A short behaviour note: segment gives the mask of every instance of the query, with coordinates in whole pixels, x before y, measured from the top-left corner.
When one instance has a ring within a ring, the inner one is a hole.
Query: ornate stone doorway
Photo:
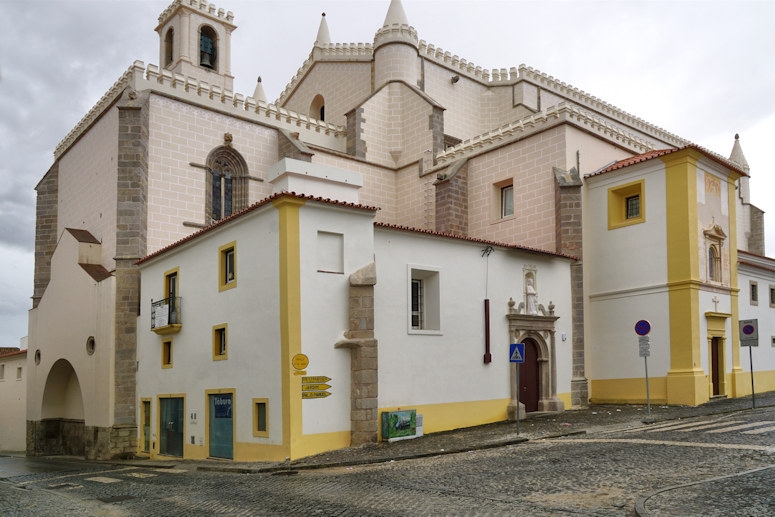
[[[536,353],[534,362],[537,373],[537,405],[534,411],[547,412],[559,412],[564,410],[564,403],[557,397],[556,384],[555,322],[559,319],[554,313],[554,306],[550,303],[548,313],[539,305],[538,314],[524,314],[518,309],[514,309],[515,302],[510,299],[508,316],[510,343],[526,343],[526,360],[531,358],[527,348],[532,348]],[[520,416],[532,409],[524,403],[521,395],[522,387],[516,385],[516,363],[511,363],[510,373],[511,379],[511,398],[508,408],[508,418],[515,421],[518,407]],[[519,384],[523,384],[522,377]]]

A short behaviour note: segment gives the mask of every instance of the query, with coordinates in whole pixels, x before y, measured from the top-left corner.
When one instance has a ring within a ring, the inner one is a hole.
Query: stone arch
[[[216,31],[210,25],[201,25],[199,32],[200,36],[199,49],[199,65],[203,67],[217,71],[218,69],[218,36]]]
[[[222,145],[212,150],[209,154],[206,161],[206,216],[205,220],[209,223],[219,220],[247,207],[249,200],[248,184],[249,174],[247,163],[240,153],[228,145]]]
[[[309,112],[309,116],[313,118],[317,119],[321,121],[325,121],[325,102],[324,98],[321,94],[317,94],[313,99],[310,106]]]
[[[84,455],[84,407],[82,391],[78,377],[71,363],[64,359],[59,359],[54,363],[49,371],[46,381],[41,402],[41,420],[37,422],[31,422],[32,429],[28,429],[28,449],[32,438],[32,455],[69,455],[80,456]]]
[[[173,64],[174,58],[174,28],[170,27],[167,31],[165,35],[164,42],[164,66],[168,67]]]

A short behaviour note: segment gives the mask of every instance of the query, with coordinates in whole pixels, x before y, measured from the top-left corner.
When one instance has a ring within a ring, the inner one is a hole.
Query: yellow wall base
[[[380,417],[380,440],[381,438],[381,413],[388,411],[393,411],[415,409],[418,414],[423,414],[423,430],[425,434],[498,422],[508,420],[508,407],[509,399],[490,400],[441,404],[419,405],[404,407],[385,407],[379,409]]]
[[[652,404],[667,404],[666,377],[653,378],[649,377],[649,395],[647,399],[645,378],[589,380],[590,392],[590,402],[594,404],[646,404],[649,397]]]
[[[700,369],[693,369],[691,370],[669,370],[667,378],[667,403],[670,405],[682,405],[695,406],[709,401],[708,390],[708,378],[704,371]]]

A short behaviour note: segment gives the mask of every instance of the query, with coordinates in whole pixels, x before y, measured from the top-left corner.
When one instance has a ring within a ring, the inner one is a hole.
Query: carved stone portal
[[[536,315],[521,314],[519,310],[514,308],[514,302],[510,301],[509,310],[506,316],[509,324],[510,343],[520,343],[528,339],[536,344],[538,356],[539,395],[538,412],[559,412],[564,411],[564,403],[557,397],[556,386],[556,363],[555,322],[560,318],[554,315],[554,307],[550,302],[548,314],[542,312]],[[516,420],[518,407],[520,416],[525,414],[524,404],[518,402],[518,395],[519,387],[516,383],[516,369],[519,363],[511,363],[510,373],[511,381],[511,393],[508,408],[508,420]]]

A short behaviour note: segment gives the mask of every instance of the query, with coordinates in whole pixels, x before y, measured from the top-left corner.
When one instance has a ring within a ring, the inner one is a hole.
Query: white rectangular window
[[[501,218],[508,217],[514,215],[514,204],[513,185],[508,185],[501,188]]]
[[[17,374],[16,378],[17,380],[21,380],[22,378],[22,367],[20,366],[18,367],[17,368]]]
[[[769,303],[770,307],[775,307],[775,286],[770,285],[769,288]]]
[[[441,330],[440,321],[440,272],[436,270],[409,266],[408,305],[409,332],[428,332],[436,334]]]
[[[343,234],[329,232],[317,231],[317,271],[329,273],[344,273],[344,241]]]
[[[4,380],[4,374],[5,364],[0,364],[0,380]]]
[[[758,305],[758,283],[756,282],[751,281],[750,284],[750,304],[753,305]]]

